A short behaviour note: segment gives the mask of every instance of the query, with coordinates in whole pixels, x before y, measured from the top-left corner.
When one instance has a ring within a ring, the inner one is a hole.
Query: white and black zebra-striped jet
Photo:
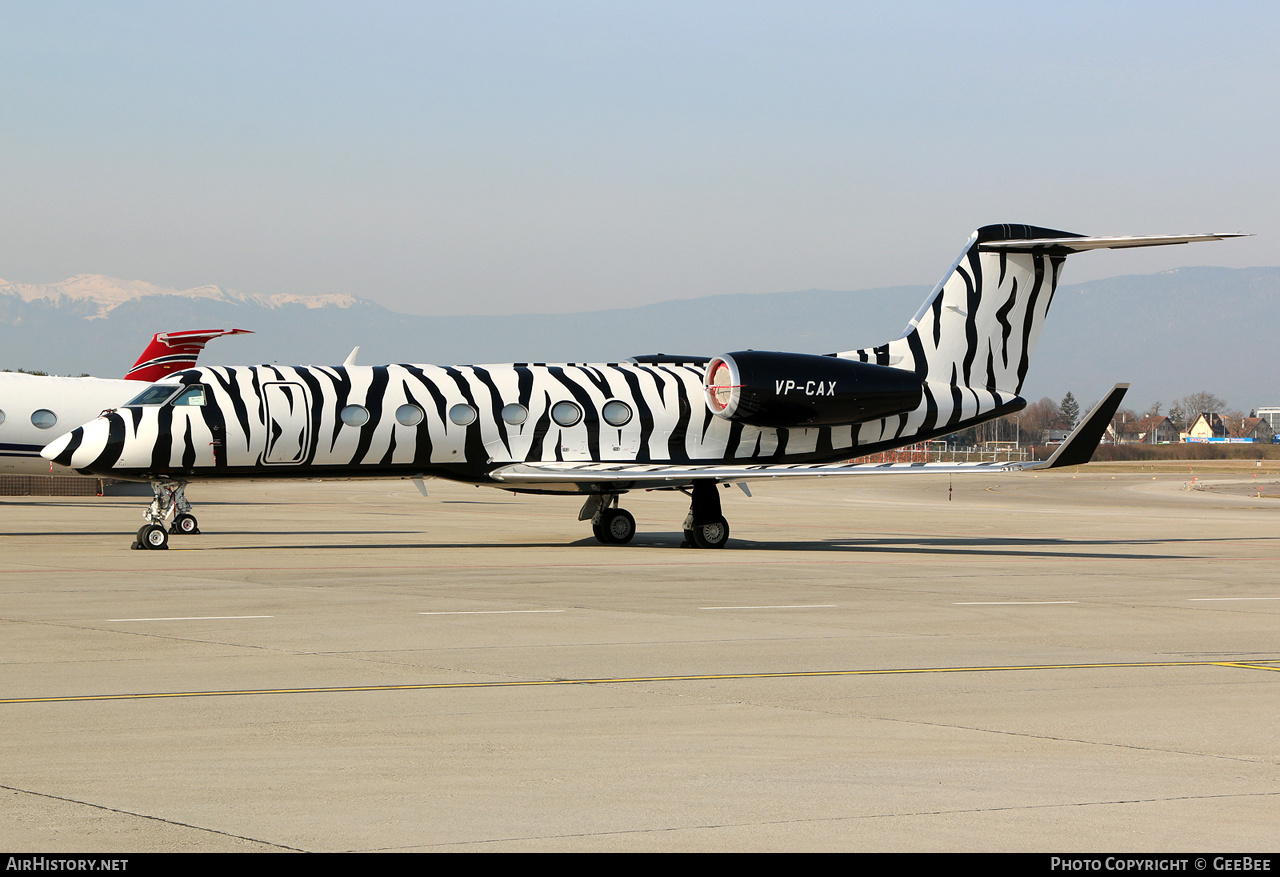
[[[1041,468],[1087,462],[1125,389],[1117,387],[1085,420],[1073,438],[1047,461],[1016,464],[858,464],[846,461],[951,433],[1024,408],[1020,392],[1066,256],[1083,250],[1183,243],[1238,236],[1229,234],[1099,238],[1022,225],[994,225],[979,229],[899,338],[882,346],[823,355],[742,351],[711,358],[644,357],[608,364],[519,363],[481,366],[204,367],[189,370],[154,384],[127,405],[103,415],[44,448],[44,457],[90,474],[151,481],[156,495],[134,547],[166,548],[168,515],[196,529],[182,491],[190,480],[213,478],[326,477],[439,477],[522,492],[586,494],[580,520],[591,520],[600,542],[625,543],[635,534],[634,518],[618,506],[619,495],[640,488],[681,490],[692,498],[684,526],[687,543],[700,547],[722,547],[729,536],[716,485],[763,478]]]

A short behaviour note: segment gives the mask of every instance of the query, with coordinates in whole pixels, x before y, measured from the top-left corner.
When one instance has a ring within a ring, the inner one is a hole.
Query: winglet
[[[1025,467],[1029,469],[1051,469],[1088,463],[1096,450],[1110,422],[1130,385],[1125,383],[1115,385],[1104,397],[1081,421],[1049,458],[1041,463]]]

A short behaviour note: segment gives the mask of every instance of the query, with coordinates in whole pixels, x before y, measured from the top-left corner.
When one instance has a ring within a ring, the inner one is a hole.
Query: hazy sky
[[[1070,260],[1065,283],[1187,265],[1280,265],[1280,60],[1280,3],[1099,3],[511,2],[0,2],[0,278],[36,284],[92,272],[183,287],[214,284],[253,293],[350,293],[417,314],[573,311],[724,293],[935,283],[977,225],[1022,221],[1091,235],[1247,231],[1257,238],[1155,250],[1085,254]]]

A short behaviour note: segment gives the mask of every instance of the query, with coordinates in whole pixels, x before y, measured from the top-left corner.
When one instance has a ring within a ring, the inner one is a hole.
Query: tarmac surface
[[[238,851],[1006,850],[1057,852],[1275,852],[1280,840],[1280,497],[1249,495],[1252,480],[1276,482],[1275,470],[1203,476],[1135,467],[1047,474],[854,478],[752,485],[753,499],[733,488],[722,495],[733,535],[726,550],[680,549],[685,498],[666,492],[624,496],[641,529],[631,546],[599,546],[576,517],[580,498],[523,496],[432,481],[424,499],[409,481],[198,484],[188,489],[204,534],[171,539],[169,551],[128,551],[145,499],[76,497],[0,499],[0,849],[43,852]]]

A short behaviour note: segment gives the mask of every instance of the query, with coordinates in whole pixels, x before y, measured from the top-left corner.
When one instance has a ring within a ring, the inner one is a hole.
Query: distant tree
[[[1068,428],[1072,428],[1076,425],[1080,412],[1080,407],[1073,394],[1069,390],[1060,403],[1059,407],[1061,419],[1067,424]]]
[[[1201,413],[1220,413],[1226,406],[1225,401],[1213,394],[1206,391],[1202,391],[1197,393],[1189,394],[1178,399],[1170,406],[1168,416],[1180,430],[1185,431],[1192,426]]]
[[[1182,397],[1179,402],[1191,421],[1201,413],[1214,413],[1222,411],[1226,406],[1226,402],[1216,395],[1206,391],[1202,391]]]
[[[1047,440],[1049,431],[1055,427],[1061,417],[1058,404],[1048,397],[1044,397],[1038,402],[1029,404],[1021,415],[1021,421],[1022,442],[1028,444],[1044,444]]]
[[[1162,402],[1158,400],[1153,402],[1146,411],[1144,416],[1151,417],[1159,416],[1161,412]]]

